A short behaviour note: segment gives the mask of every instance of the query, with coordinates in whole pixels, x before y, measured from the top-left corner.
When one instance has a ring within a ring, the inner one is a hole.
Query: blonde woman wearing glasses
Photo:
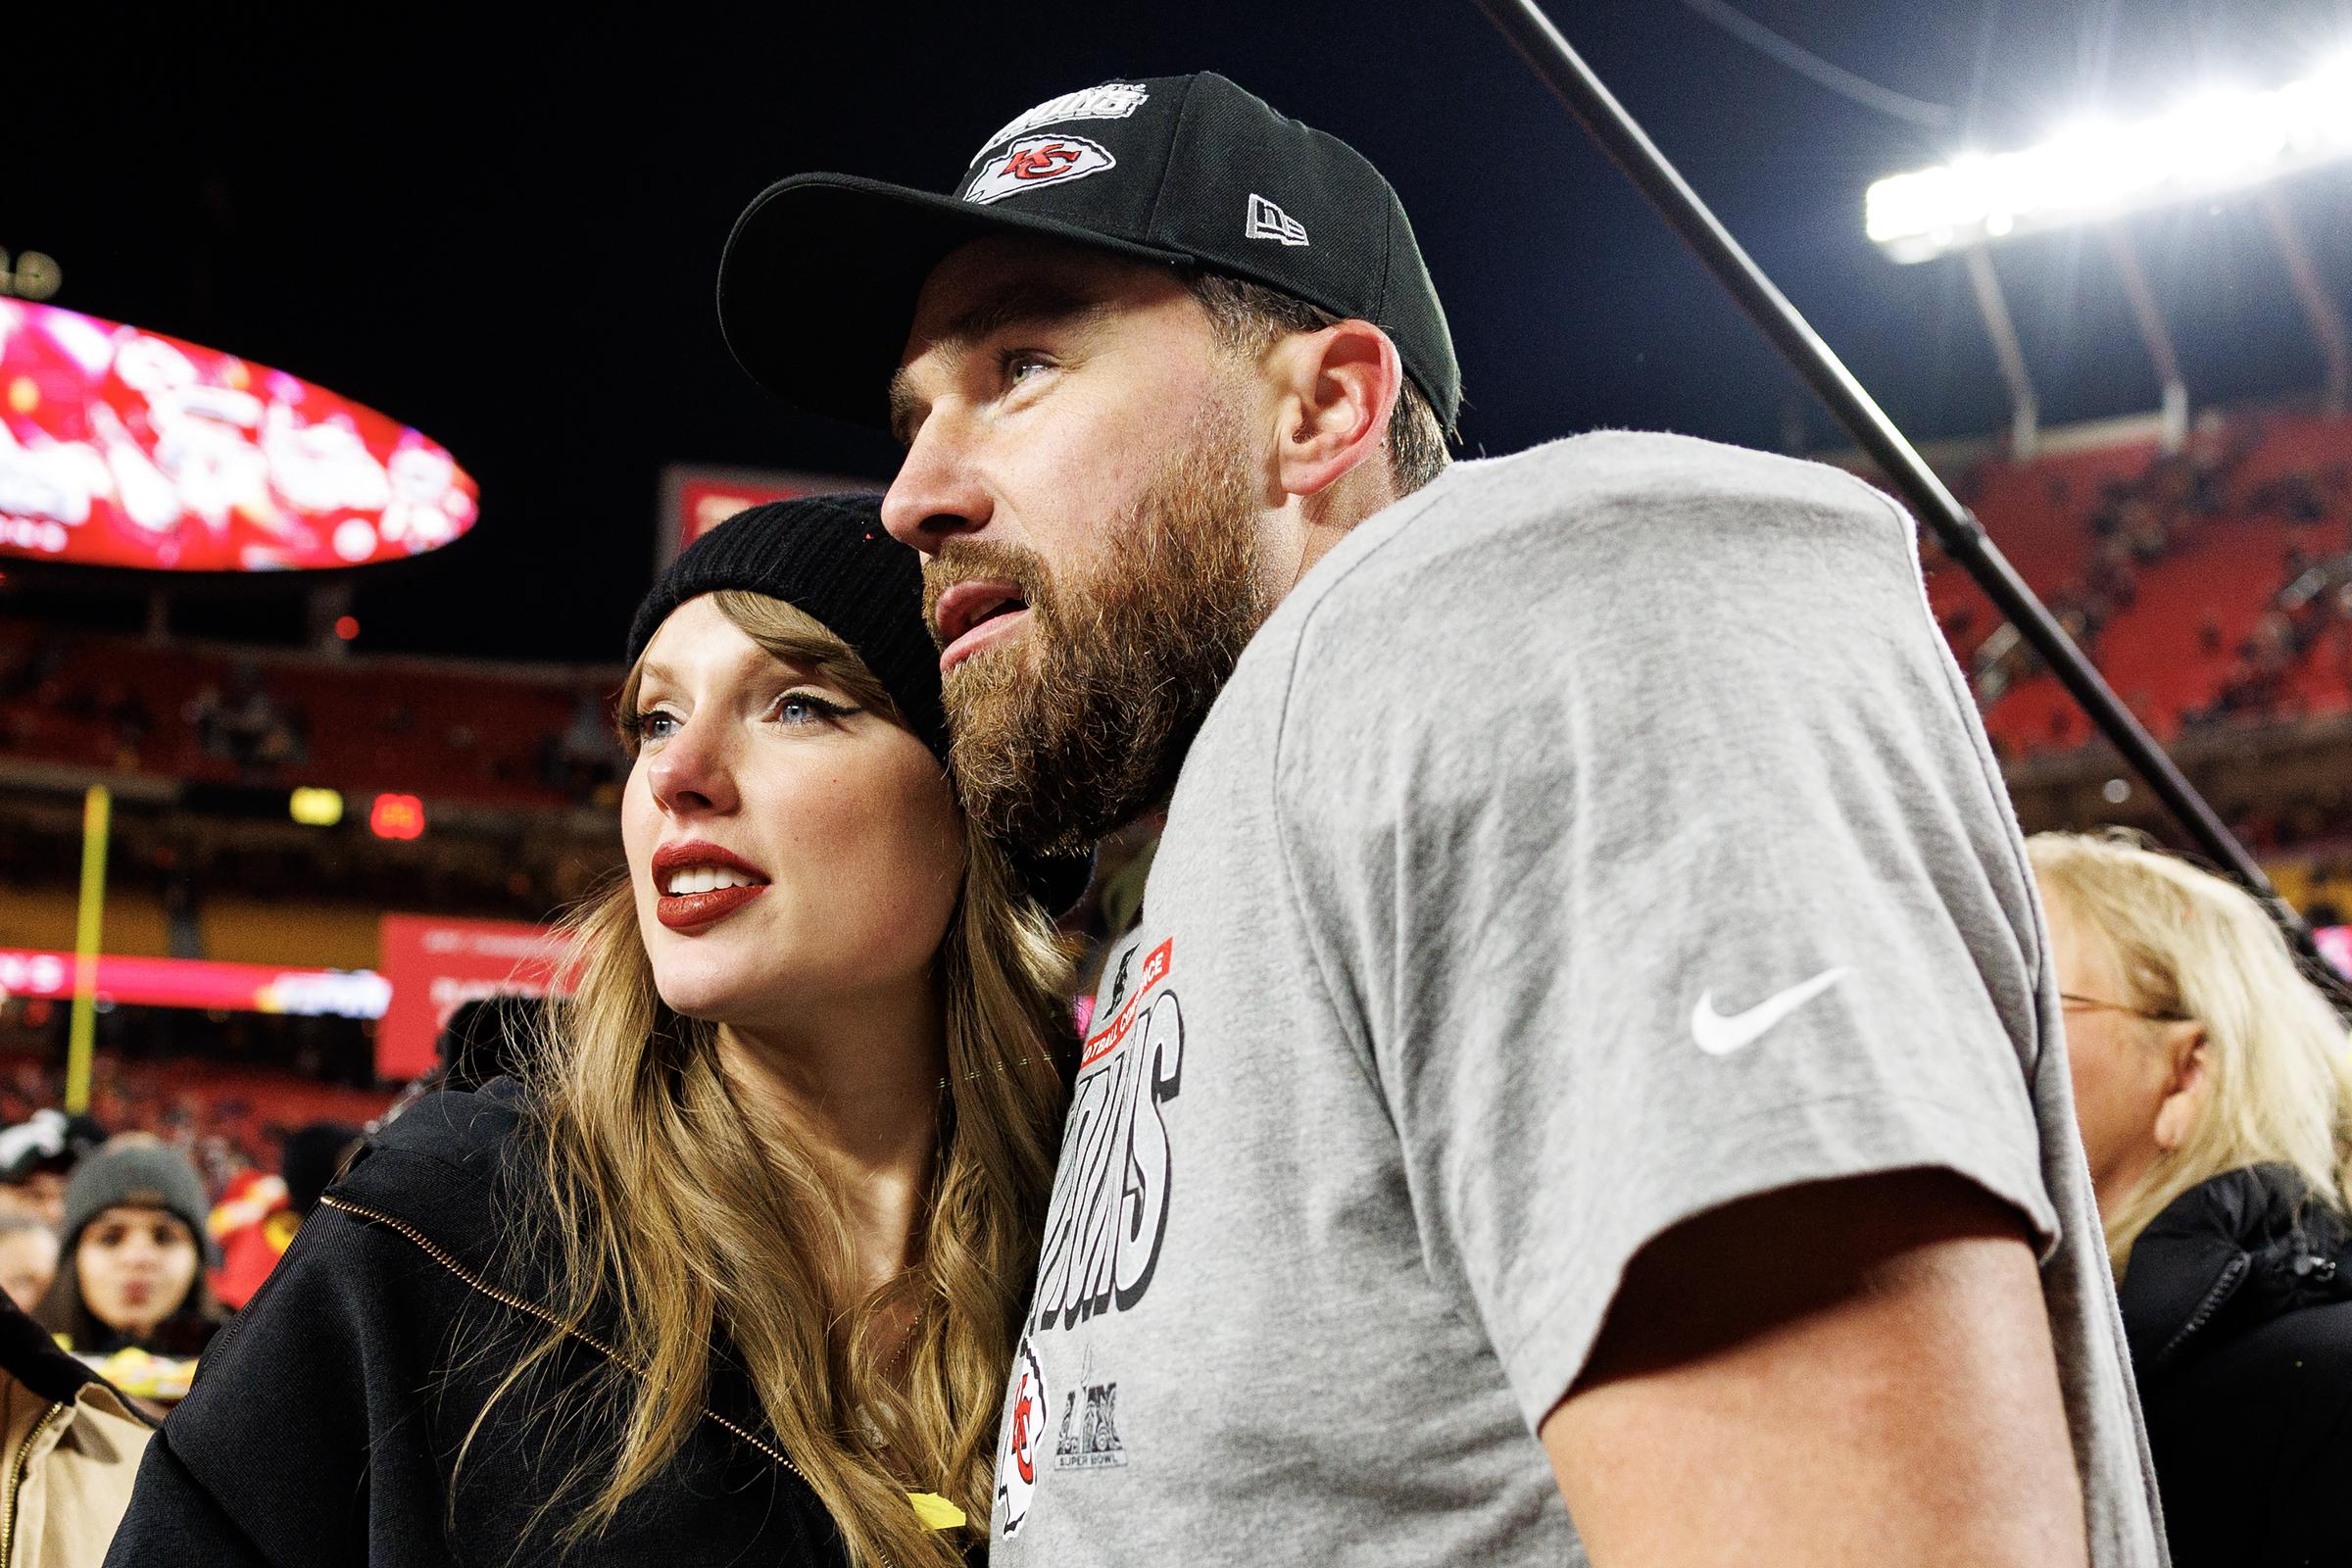
[[[2176,1568],[2352,1561],[2352,1519],[2342,1504],[2352,1474],[2352,1066],[2345,1028],[2325,996],[2300,973],[2278,930],[2250,897],[2217,877],[2127,838],[2040,834],[2028,843],[2047,915],[2081,1127],[2151,1437]]]

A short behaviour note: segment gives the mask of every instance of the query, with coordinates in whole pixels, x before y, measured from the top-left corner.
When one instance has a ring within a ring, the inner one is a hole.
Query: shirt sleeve
[[[1354,558],[1300,629],[1273,780],[1295,894],[1319,969],[1396,1125],[1427,1266],[1483,1323],[1532,1430],[1573,1384],[1632,1255],[1677,1222],[1743,1197],[1823,1179],[1928,1166],[1957,1172],[2017,1208],[2046,1251],[2057,1238],[2031,1090],[2040,932],[2017,830],[1953,664],[1927,613],[1907,519],[1885,499],[1830,471],[1757,457],[1758,472],[1704,484],[1629,482],[1531,504],[1509,470],[1448,498],[1466,515],[1454,544],[1436,515]]]

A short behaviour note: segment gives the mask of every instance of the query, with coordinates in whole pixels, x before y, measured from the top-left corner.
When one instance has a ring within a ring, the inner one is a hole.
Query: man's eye
[[[1049,362],[1042,356],[1024,351],[1010,351],[1004,356],[1003,367],[1004,378],[1007,386],[1017,386],[1029,378],[1033,372],[1047,368]]]

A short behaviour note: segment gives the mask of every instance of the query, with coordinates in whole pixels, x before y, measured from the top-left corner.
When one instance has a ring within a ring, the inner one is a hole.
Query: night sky
[[[944,189],[985,134],[1035,102],[1098,80],[1213,69],[1366,153],[1398,187],[1449,314],[1466,376],[1465,450],[1502,452],[1600,424],[1661,427],[1778,448],[1797,385],[1467,0],[1200,0],[1186,5],[640,7],[624,13],[511,7],[380,9],[371,24],[320,9],[24,7],[11,17],[0,248],[46,250],[66,273],[56,304],[174,334],[292,371],[415,424],[447,445],[482,485],[476,533],[440,554],[359,576],[360,648],[510,659],[611,660],[652,567],[658,472],[669,461],[889,475],[888,441],[785,411],[742,377],[718,337],[710,297],[720,244],[746,199],[783,173],[829,168]],[[1743,13],[1881,87],[1954,112],[1936,129],[1850,101],[1767,59],[1677,0],[1550,0],[1552,17],[1898,420],[1918,438],[1993,430],[2007,416],[1990,353],[1955,264],[1894,267],[1861,233],[1866,184],[1970,147],[1998,152],[2040,139],[2072,109],[2154,113],[2201,80],[2275,86],[2352,41],[2352,3],[2306,0],[1739,0]],[[2193,398],[2230,401],[2310,388],[2321,374],[2264,229],[2244,206],[2147,215],[2131,226],[2180,339]],[[1997,251],[2049,423],[2153,408],[2157,392],[2100,246],[2062,234]],[[2330,278],[2352,304],[2352,172],[2305,175],[2288,192]],[[1824,415],[1805,409],[1807,444],[1837,443]],[[20,573],[0,611],[38,610]]]

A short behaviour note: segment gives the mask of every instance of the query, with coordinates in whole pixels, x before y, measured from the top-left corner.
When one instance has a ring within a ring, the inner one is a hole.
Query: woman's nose
[[[698,713],[688,717],[664,743],[649,764],[649,784],[658,803],[671,815],[730,811],[738,805],[733,776],[732,747],[721,714]]]

